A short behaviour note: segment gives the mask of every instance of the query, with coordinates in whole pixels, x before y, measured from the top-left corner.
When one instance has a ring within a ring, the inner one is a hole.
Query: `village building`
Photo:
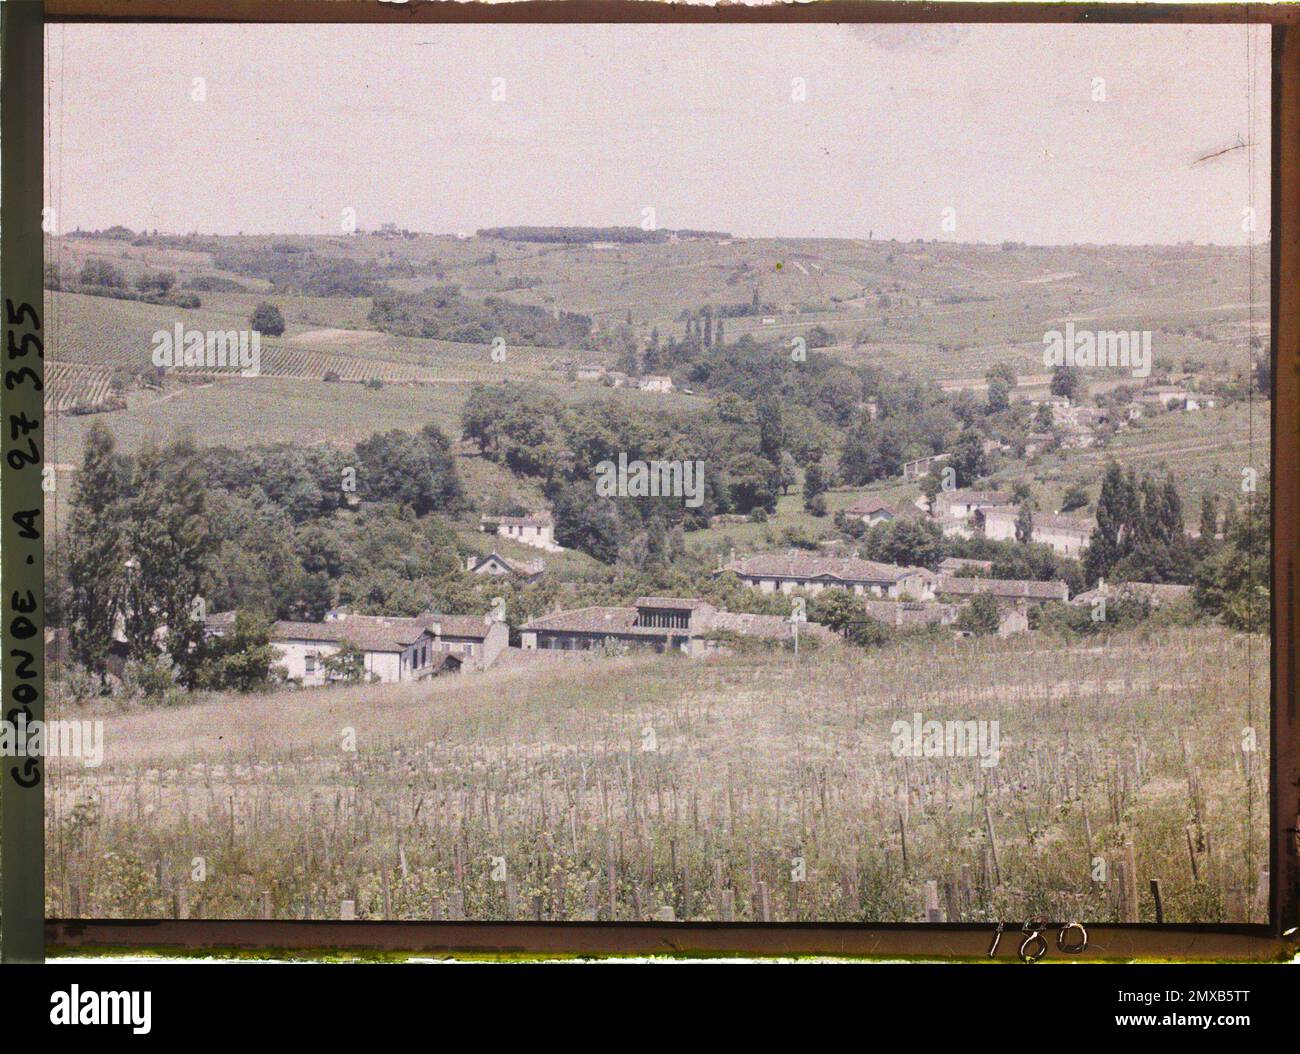
[[[667,393],[673,390],[673,382],[670,375],[645,375],[638,381],[638,388],[643,391],[662,393]]]
[[[509,626],[489,615],[446,615],[434,613],[424,613],[418,617],[429,626],[435,642],[445,652],[456,655],[467,665],[475,669],[485,669],[493,665],[509,644]]]
[[[933,497],[932,508],[936,518],[950,520],[954,519],[965,520],[976,512],[981,510],[1010,505],[1014,499],[1010,492],[991,490],[979,490],[968,488],[959,488],[951,490],[941,490]]]
[[[887,503],[868,497],[858,499],[844,510],[845,517],[858,520],[868,527],[873,526],[879,523],[893,521],[896,517],[896,513]]]
[[[1167,385],[1155,385],[1144,388],[1139,396],[1139,401],[1147,405],[1160,405],[1163,409],[1195,411],[1202,409],[1211,409],[1215,407],[1215,397],[1205,395],[1183,388]]]
[[[713,574],[733,573],[745,584],[764,593],[804,591],[814,595],[826,588],[843,588],[854,594],[917,600],[933,599],[935,575],[927,569],[918,567],[901,567],[853,557],[829,557],[791,552],[787,554],[760,554],[738,559],[734,558]]]
[[[350,644],[360,650],[363,680],[384,683],[415,681],[446,672],[457,672],[466,665],[479,670],[492,664],[508,644],[509,630],[505,623],[483,616],[448,616],[429,614],[412,617],[355,615],[340,609],[329,612],[323,622],[276,621],[272,626],[268,639],[277,655],[274,664],[283,668],[286,678],[305,686],[321,686],[332,680],[325,661]],[[219,637],[233,629],[235,612],[219,612],[205,619],[205,633]]]
[[[1000,604],[1013,604],[1018,602],[1040,604],[1055,601],[1066,602],[1069,598],[1068,584],[1062,581],[1046,581],[952,576],[943,574],[935,585],[935,594],[941,597],[972,598],[981,593],[990,593]]]
[[[632,607],[597,606],[551,613],[525,623],[519,631],[522,650],[585,651],[609,647],[666,652],[676,651],[696,657],[725,649],[733,637],[762,639],[777,643],[794,643],[797,626],[784,616],[725,612],[702,600],[686,598],[639,597]],[[829,630],[815,623],[800,623],[796,632],[822,640],[834,639]]]
[[[545,570],[545,561],[540,559],[528,560],[509,558],[494,551],[485,556],[475,555],[466,558],[466,571],[471,574],[499,577],[509,577],[524,583],[535,582],[541,578]]]
[[[306,686],[321,686],[334,678],[325,661],[351,644],[361,651],[363,680],[390,683],[418,680],[430,675],[438,653],[430,630],[419,619],[343,616],[320,622],[277,621],[271,628],[270,641],[277,655],[276,664],[284,668],[286,678]]]
[[[1033,522],[1031,541],[1048,545],[1056,552],[1068,557],[1078,558],[1087,547],[1096,525],[1095,520],[1067,515],[1034,512],[1032,516]],[[980,513],[985,537],[994,540],[1016,540],[1016,526],[1019,510],[1013,506],[986,510]]]
[[[480,529],[525,545],[551,552],[560,552],[564,550],[554,542],[554,518],[548,510],[521,516],[496,516],[482,515],[480,522]]]
[[[910,481],[919,479],[929,475],[934,467],[949,459],[949,454],[943,453],[909,461],[903,464],[903,478]]]

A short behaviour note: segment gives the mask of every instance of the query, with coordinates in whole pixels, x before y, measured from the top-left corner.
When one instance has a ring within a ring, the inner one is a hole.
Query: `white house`
[[[364,679],[388,683],[416,680],[430,673],[437,655],[433,637],[428,628],[417,619],[356,616],[341,616],[319,623],[279,621],[272,626],[270,642],[277,653],[277,664],[284,667],[287,677],[306,686],[321,686],[331,679],[325,660],[350,644],[361,650]]]
[[[670,375],[645,375],[639,379],[638,388],[643,391],[665,393],[672,391],[673,383]]]
[[[536,548],[551,552],[560,552],[564,550],[554,542],[554,518],[548,510],[519,517],[482,515],[480,524],[481,530]]]
[[[429,613],[414,617],[352,615],[344,612],[331,612],[324,622],[277,621],[272,627],[270,641],[277,654],[276,664],[284,667],[287,677],[306,686],[321,686],[331,679],[325,660],[352,644],[361,651],[364,679],[387,683],[414,681],[465,665],[478,669],[489,667],[508,644],[509,627],[489,616],[446,616]],[[213,632],[223,632],[222,614],[208,621]],[[447,655],[455,656],[455,663],[443,662]]]

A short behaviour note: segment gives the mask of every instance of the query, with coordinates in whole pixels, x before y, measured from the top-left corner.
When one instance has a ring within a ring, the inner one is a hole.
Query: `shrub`
[[[277,306],[267,301],[263,301],[257,305],[250,319],[251,328],[267,336],[279,336],[283,334],[285,327],[285,322],[282,314]]]

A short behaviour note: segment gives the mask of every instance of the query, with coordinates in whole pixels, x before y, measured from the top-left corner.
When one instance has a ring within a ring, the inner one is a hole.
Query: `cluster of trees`
[[[213,611],[236,610],[264,617],[316,620],[337,603],[359,610],[412,615],[439,603],[445,611],[483,612],[489,604],[463,577],[454,534],[441,517],[465,507],[448,440],[432,425],[415,434],[397,431],[376,434],[347,452],[328,447],[197,448],[185,439],[145,446],[133,458],[120,454],[108,429],[99,423],[89,429],[66,528],[51,575],[50,623],[65,626],[76,661],[102,679],[120,627],[129,659],[145,664],[165,655],[181,685],[221,687],[233,664],[203,633],[203,617]]]
[[[1133,468],[1125,472],[1116,462],[1111,462],[1104,475],[1096,511],[1097,525],[1083,559],[1084,568],[1089,584],[1102,578],[1163,583],[1189,584],[1194,560],[1190,541],[1185,532],[1181,499],[1173,477],[1169,475],[1162,481],[1150,473],[1139,476]]]
[[[374,295],[382,289],[385,279],[414,277],[418,270],[412,262],[396,256],[384,261],[318,253],[296,243],[277,243],[267,246],[240,246],[223,243],[212,259],[216,269],[269,281],[275,293],[323,297],[362,297]]]
[[[1084,576],[1090,586],[1100,579],[1193,585],[1194,603],[1202,613],[1219,618],[1235,630],[1266,632],[1270,621],[1271,545],[1271,501],[1268,476],[1261,477],[1245,490],[1245,510],[1240,512],[1230,503],[1220,517],[1217,501],[1207,493],[1200,508],[1198,538],[1189,537],[1185,529],[1182,505],[1173,477],[1141,476],[1112,462],[1105,473],[1097,506],[1097,528],[1083,557]]]
[[[607,562],[617,561],[638,566],[680,554],[682,530],[706,527],[712,514],[772,512],[784,485],[793,483],[793,472],[783,456],[787,449],[781,402],[771,394],[752,405],[730,395],[719,400],[715,409],[688,414],[641,410],[609,399],[569,406],[552,397],[508,385],[473,387],[463,413],[462,434],[477,443],[486,458],[540,482],[558,518],[557,541]],[[601,462],[617,462],[621,454],[629,461],[703,463],[702,501],[688,505],[683,494],[665,498],[599,497],[594,484]]]
[[[376,292],[368,320],[375,328],[404,336],[469,343],[486,344],[499,337],[509,344],[546,347],[587,347],[591,345],[592,322],[589,316],[571,312],[553,313],[535,305],[523,305],[498,297],[475,300],[464,297],[458,285],[433,285],[421,293],[403,293],[386,289]]]
[[[1271,496],[1268,477],[1262,477],[1255,490],[1248,492],[1246,507],[1242,515],[1230,510],[1223,518],[1220,541],[1210,536],[1206,554],[1197,565],[1193,577],[1193,594],[1199,609],[1219,618],[1231,628],[1248,632],[1268,632],[1271,621]],[[1202,543],[1206,542],[1206,515],[1202,515]]]
[[[192,292],[175,290],[176,276],[170,271],[142,272],[135,281],[133,290],[122,268],[102,258],[91,257],[84,264],[74,280],[65,281],[58,262],[47,262],[44,267],[44,287],[49,289],[173,306],[190,309],[201,306],[200,298]]]

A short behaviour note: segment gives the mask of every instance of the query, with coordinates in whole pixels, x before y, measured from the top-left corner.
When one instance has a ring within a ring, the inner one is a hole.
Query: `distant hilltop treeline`
[[[720,231],[649,229],[629,226],[607,227],[559,226],[512,226],[480,229],[476,232],[479,237],[512,241],[554,243],[585,244],[600,242],[623,243],[662,243],[675,239],[731,239],[730,233]]]

